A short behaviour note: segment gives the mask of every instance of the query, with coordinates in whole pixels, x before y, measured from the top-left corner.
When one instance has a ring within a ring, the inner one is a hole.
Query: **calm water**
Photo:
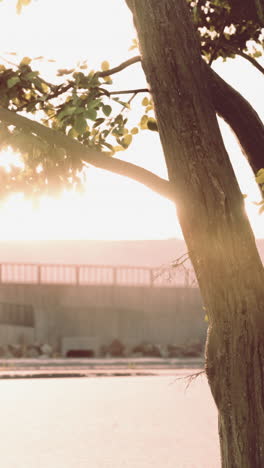
[[[186,390],[184,382],[168,376],[157,376],[153,377],[124,377],[16,380],[0,381],[0,450],[1,468],[170,468],[220,468],[217,434],[216,410],[204,377],[200,377]]]

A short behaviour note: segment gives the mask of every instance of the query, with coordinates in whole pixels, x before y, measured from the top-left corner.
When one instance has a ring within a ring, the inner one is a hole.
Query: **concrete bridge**
[[[51,344],[61,351],[67,341],[91,342],[96,353],[101,345],[109,344],[113,339],[117,338],[127,345],[132,346],[145,342],[167,345],[201,341],[205,337],[206,327],[200,294],[193,271],[182,266],[175,268],[156,268],[121,266],[24,264],[4,263],[0,265],[0,344],[23,342],[30,343],[37,342]]]

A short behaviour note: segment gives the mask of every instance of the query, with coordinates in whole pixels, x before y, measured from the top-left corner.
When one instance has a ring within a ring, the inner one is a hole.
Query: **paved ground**
[[[52,379],[0,380],[0,403],[1,424],[0,429],[1,468],[180,468],[220,468],[216,410],[205,377],[200,375],[186,390],[186,380],[182,379],[183,374],[195,372],[181,369],[177,376],[84,378]]]

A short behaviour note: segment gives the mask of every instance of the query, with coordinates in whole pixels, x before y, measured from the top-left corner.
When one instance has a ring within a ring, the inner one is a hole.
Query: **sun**
[[[0,167],[4,169],[7,173],[11,173],[12,167],[23,169],[24,167],[24,163],[21,154],[14,152],[11,147],[7,147],[5,150],[0,152]]]

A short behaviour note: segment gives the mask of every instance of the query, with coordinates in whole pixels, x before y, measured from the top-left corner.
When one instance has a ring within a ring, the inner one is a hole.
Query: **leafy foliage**
[[[253,58],[259,57],[262,54],[260,46],[264,46],[262,26],[254,0],[191,0],[187,0],[191,11],[194,24],[199,34],[201,43],[201,52],[205,59],[209,62],[219,57],[226,59],[228,57],[235,57],[235,54],[243,51]],[[250,44],[250,41],[254,41],[254,45]]]
[[[106,60],[101,65],[101,71],[88,70],[86,62],[71,70],[63,69],[58,70],[58,76],[65,80],[59,85],[50,84],[40,77],[39,72],[31,68],[31,59],[25,56],[16,69],[0,65],[0,106],[18,113],[22,111],[34,116],[46,126],[77,140],[88,148],[109,152],[109,157],[117,151],[126,150],[131,143],[134,136],[138,131],[138,127],[128,128],[128,119],[126,115],[130,106],[129,102],[121,101],[117,95],[112,96],[107,87],[111,79],[109,75],[103,76],[110,66]],[[82,186],[82,179],[80,173],[83,167],[83,158],[73,160],[60,148],[53,148],[46,142],[32,134],[27,134],[19,128],[2,125],[0,137],[0,149],[4,150],[10,147],[22,153],[24,162],[23,166],[12,171],[12,177],[2,169],[1,186],[2,193],[19,190],[29,195],[40,193],[55,193],[66,187]]]
[[[256,175],[256,181],[260,186],[263,192],[264,192],[264,168],[261,168]],[[256,203],[260,206],[259,213],[263,213],[264,211],[264,200],[263,200],[258,203]]]
[[[86,62],[80,63],[73,69],[61,69],[56,73],[61,80],[60,84],[50,83],[43,79],[33,65],[31,58],[25,56],[17,66],[0,64],[0,106],[15,113],[22,113],[40,122],[47,127],[78,141],[86,148],[107,152],[110,157],[119,151],[127,149],[132,142],[134,136],[141,130],[158,131],[152,100],[147,93],[142,100],[143,113],[138,126],[129,127],[128,114],[132,102],[137,93],[128,90],[126,93],[131,96],[128,100],[121,100],[116,91],[111,88],[113,74],[122,70],[123,66],[111,71],[109,61],[103,61],[99,71],[89,70]],[[65,149],[52,145],[31,131],[27,132],[16,126],[7,125],[2,121],[0,131],[0,150],[7,150],[9,147],[22,154],[23,163],[6,171],[5,167],[0,165],[1,195],[11,192],[21,191],[30,196],[42,193],[56,193],[65,188],[81,188],[83,179],[81,172],[85,161],[84,157],[68,154]],[[257,48],[263,44],[263,36],[261,26],[254,2],[250,0],[187,0],[201,43],[201,53],[205,60],[210,63],[217,58],[234,57],[236,53],[248,54],[254,62],[261,52]],[[17,12],[20,13],[23,7],[30,4],[31,0],[17,0]],[[138,48],[138,41],[134,39],[130,50]]]

